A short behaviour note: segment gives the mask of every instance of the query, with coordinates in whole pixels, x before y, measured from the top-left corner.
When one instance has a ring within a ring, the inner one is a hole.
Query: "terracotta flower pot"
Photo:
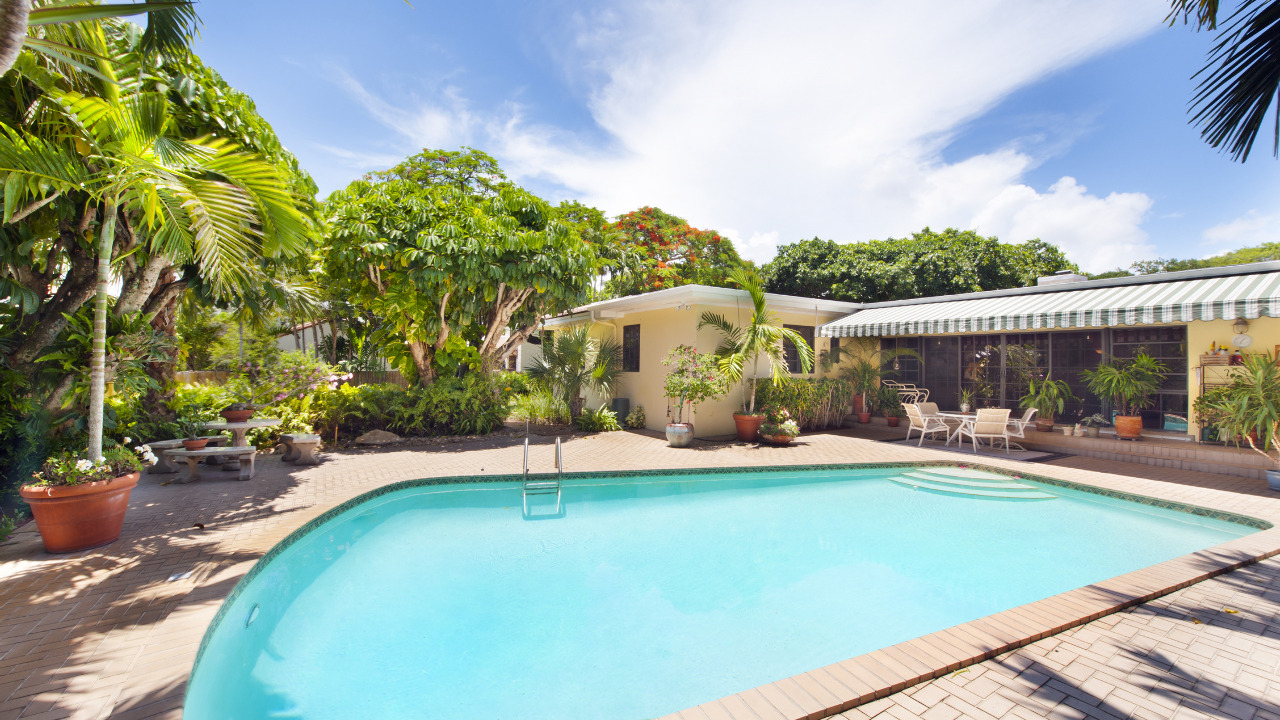
[[[857,418],[858,422],[864,424],[870,422],[871,412],[857,412]]]
[[[1141,437],[1142,429],[1142,420],[1140,416],[1116,416],[1113,423],[1115,428],[1117,437],[1124,439],[1136,439]]]
[[[776,435],[761,435],[761,438],[773,445],[786,445],[794,440],[794,436]]]
[[[208,438],[197,438],[193,439],[186,439],[180,440],[184,449],[190,451],[203,449],[208,444],[209,440]]]
[[[666,436],[671,447],[686,447],[690,445],[693,439],[694,428],[692,423],[669,423],[666,427]]]
[[[1054,419],[1052,415],[1045,417],[1037,417],[1035,423],[1037,431],[1044,432],[1051,432],[1054,424]]]
[[[896,416],[887,416],[886,420],[889,427],[898,427],[900,422],[900,418]]]
[[[22,486],[19,494],[30,507],[47,552],[64,553],[93,548],[111,543],[119,538],[131,491],[138,481],[139,473],[135,472],[114,479],[71,486],[52,486],[48,487]]]
[[[736,427],[737,437],[740,441],[752,442],[756,440],[759,433],[759,429],[765,418],[763,414],[751,415],[746,414],[734,413],[733,416]]]
[[[253,410],[224,410],[219,413],[228,423],[234,423],[245,422],[251,418],[255,411]]]

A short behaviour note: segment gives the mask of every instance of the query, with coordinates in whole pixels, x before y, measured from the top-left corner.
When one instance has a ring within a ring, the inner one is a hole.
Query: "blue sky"
[[[248,93],[327,195],[369,170],[382,169],[425,147],[454,149],[467,144],[493,154],[516,181],[548,200],[577,199],[616,215],[650,204],[731,236],[745,256],[767,262],[778,244],[816,236],[847,242],[906,235],[925,226],[970,228],[1015,243],[1035,236],[1059,245],[1086,270],[1099,271],[1154,257],[1200,257],[1280,238],[1280,167],[1266,144],[1243,165],[1203,145],[1185,110],[1211,36],[1161,24],[1168,3],[1143,0],[1027,3],[1021,0],[895,3],[658,0],[626,3],[551,1],[531,3],[372,0],[354,5],[323,0],[256,3],[222,0],[198,5],[204,24],[198,52],[234,86]]]

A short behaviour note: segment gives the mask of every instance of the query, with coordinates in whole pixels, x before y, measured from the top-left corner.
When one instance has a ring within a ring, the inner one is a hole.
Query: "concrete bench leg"
[[[201,478],[199,471],[199,466],[200,458],[196,456],[185,457],[189,470],[187,478],[177,481],[184,484],[199,481]]]
[[[154,452],[157,458],[157,462],[145,470],[149,474],[169,474],[179,472],[179,468],[174,462],[173,458],[169,457],[164,449],[159,449]]]
[[[294,442],[293,446],[295,453],[295,459],[298,464],[309,465],[313,465],[318,464],[319,460],[314,454],[320,444],[315,442],[305,443]]]
[[[253,479],[255,472],[254,462],[255,454],[248,454],[247,456],[240,459],[239,466],[239,472],[238,479],[242,481],[247,481]]]
[[[293,442],[291,438],[284,439],[285,453],[282,459],[285,462],[295,462],[300,458],[299,445]]]

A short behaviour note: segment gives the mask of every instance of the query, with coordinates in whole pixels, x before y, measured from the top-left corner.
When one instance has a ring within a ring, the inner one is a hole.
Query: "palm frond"
[[[1213,147],[1229,152],[1234,160],[1246,161],[1275,100],[1280,99],[1280,11],[1280,0],[1245,0],[1230,17],[1217,45],[1211,51],[1207,64],[1194,77],[1203,77],[1192,101],[1192,123],[1202,128],[1202,137]],[[1272,132],[1273,153],[1280,156],[1280,111],[1278,111]]]

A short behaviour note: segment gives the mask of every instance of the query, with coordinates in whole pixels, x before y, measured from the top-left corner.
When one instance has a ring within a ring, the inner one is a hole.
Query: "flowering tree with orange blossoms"
[[[689,225],[687,221],[652,207],[645,207],[621,216],[611,225],[610,239],[631,251],[637,259],[636,264],[628,271],[610,278],[607,288],[611,296],[626,296],[689,284],[699,284],[730,287],[729,275],[734,269],[750,264],[739,256],[731,241],[713,230],[700,230]]]

